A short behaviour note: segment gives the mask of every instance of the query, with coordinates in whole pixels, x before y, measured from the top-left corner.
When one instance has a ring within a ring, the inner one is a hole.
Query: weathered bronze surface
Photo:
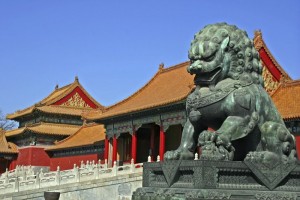
[[[245,159],[248,153],[247,159],[258,159],[262,162],[275,162],[281,160],[295,160],[296,156],[294,137],[289,132],[285,126],[281,117],[268,94],[263,87],[262,70],[259,55],[255,48],[251,39],[249,39],[246,32],[225,23],[220,23],[209,25],[194,36],[189,52],[189,56],[191,63],[187,70],[190,74],[195,74],[195,83],[196,87],[192,93],[187,97],[187,111],[188,119],[184,127],[180,146],[177,150],[166,152],[165,157],[166,160],[174,160],[181,159],[185,160],[194,158],[195,148],[199,145],[202,149],[201,159],[218,160],[236,160],[241,161]],[[216,131],[207,131],[208,127],[212,128]]]
[[[143,187],[136,190],[132,195],[132,200],[219,199],[251,199],[264,200],[269,199],[286,200],[295,200],[300,198],[300,163],[296,160],[295,140],[286,127],[271,99],[263,87],[262,70],[259,55],[245,32],[234,26],[222,23],[207,26],[196,34],[189,51],[189,56],[191,63],[187,70],[190,74],[195,74],[195,88],[187,98],[186,109],[188,118],[185,124],[180,145],[177,150],[166,152],[164,157],[166,161],[153,163],[145,163],[143,173]],[[199,160],[193,160],[196,146],[201,146],[201,155]],[[216,131],[208,131],[208,126]]]

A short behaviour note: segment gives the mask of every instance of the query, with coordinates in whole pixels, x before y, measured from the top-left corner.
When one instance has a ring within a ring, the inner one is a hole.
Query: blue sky
[[[299,55],[300,51],[300,1],[296,0],[277,1],[269,0],[254,0],[250,1],[236,0],[228,1],[206,0],[167,0],[139,1],[135,0],[119,1],[66,0],[62,1],[55,0],[49,1],[42,0],[10,1],[0,0],[0,60],[1,78],[0,109],[6,114],[30,106],[39,101],[53,91],[56,84],[60,86],[73,82],[76,75],[80,82],[95,99],[105,106],[118,102],[130,95],[149,81],[152,76],[156,73],[161,62],[167,67],[186,61],[188,49],[194,34],[208,24],[219,22],[227,22],[247,31],[252,39],[256,29],[262,29],[264,40],[272,53],[282,67],[295,79],[300,79]]]

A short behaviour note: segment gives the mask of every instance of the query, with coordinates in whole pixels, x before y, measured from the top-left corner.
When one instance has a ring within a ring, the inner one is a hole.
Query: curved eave
[[[95,142],[98,142],[105,139],[105,130],[103,125],[93,123],[91,124],[86,124],[81,127],[78,131],[70,136],[60,141],[55,143],[56,144],[52,146],[45,149],[47,151],[57,151],[65,149],[72,149],[85,146],[91,146],[95,145]]]
[[[93,120],[98,121],[99,119],[99,121],[108,119],[113,118],[125,116],[131,115],[142,112],[147,111],[158,109],[162,107],[166,107],[169,105],[170,105],[183,102],[187,97],[187,96],[189,93],[183,97],[171,101],[158,104],[151,105],[146,107],[139,108],[128,110],[124,110],[121,112],[111,114],[107,114],[107,115],[104,114],[100,117],[94,118],[89,118],[89,120]]]
[[[65,136],[69,136],[75,133],[80,127],[80,126],[64,124],[59,124],[43,123],[40,123],[36,124],[28,126],[13,130],[9,131],[8,131],[5,133],[6,137],[14,137],[23,134],[28,131],[36,134],[45,135],[50,135]]]
[[[281,78],[277,81],[288,81],[293,79],[288,75],[288,74],[281,66],[274,57],[269,49],[265,43],[262,37],[262,32],[260,31],[255,31],[255,35],[253,40],[255,48],[258,52],[263,51],[267,54],[268,58],[269,59],[270,59],[274,66],[278,69],[281,74]]]
[[[186,66],[189,66],[189,61],[167,68],[160,68],[159,70],[144,86],[127,98],[107,108],[101,113],[92,112],[83,116],[89,120],[100,120],[109,118],[114,116],[129,115],[133,113],[139,112],[161,107],[181,101],[185,99],[190,92],[194,85],[193,80],[193,76],[187,73],[182,76],[182,71],[186,71]],[[162,98],[162,94],[166,93],[171,95],[167,95]],[[162,83],[162,85],[166,84],[166,87],[160,87]],[[160,91],[153,89],[159,87]],[[148,94],[155,94],[154,97],[150,95]],[[141,105],[144,100],[145,104]],[[174,82],[174,85],[169,83]],[[177,96],[172,94],[178,94]],[[172,78],[172,80],[169,79]],[[177,85],[180,84],[180,86]]]

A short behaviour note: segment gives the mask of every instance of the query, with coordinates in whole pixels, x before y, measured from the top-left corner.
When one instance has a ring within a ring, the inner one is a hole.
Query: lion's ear
[[[221,45],[221,49],[223,50],[228,46],[229,42],[229,37],[226,37],[223,41]]]

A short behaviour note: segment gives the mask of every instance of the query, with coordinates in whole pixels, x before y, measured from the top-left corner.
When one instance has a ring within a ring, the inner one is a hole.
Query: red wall
[[[16,160],[12,160],[9,165],[9,170],[12,170],[16,168],[17,164],[17,157]]]
[[[43,147],[29,146],[31,147],[20,148],[17,160],[16,165],[20,165],[29,166],[27,165],[36,166],[49,166],[50,162],[50,159],[47,153],[45,152]]]
[[[98,162],[99,158],[98,154],[89,154],[87,155],[68,156],[63,157],[59,157],[51,158],[50,161],[50,171],[54,171],[57,170],[57,166],[60,166],[60,170],[64,170],[71,169],[74,167],[74,163],[75,165],[80,167],[81,161],[84,161],[84,164],[86,164],[86,161],[92,161],[94,160],[96,164]]]

